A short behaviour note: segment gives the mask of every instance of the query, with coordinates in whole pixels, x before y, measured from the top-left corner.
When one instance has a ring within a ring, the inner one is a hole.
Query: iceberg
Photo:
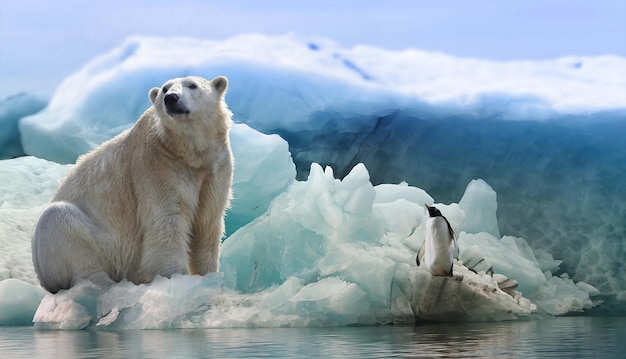
[[[625,174],[626,145],[622,139],[626,107],[626,59],[616,56],[573,56],[550,60],[501,62],[460,58],[420,50],[392,51],[365,46],[346,49],[327,39],[304,39],[293,36],[268,36],[252,34],[218,41],[196,39],[132,37],[107,53],[92,60],[61,84],[45,110],[19,120],[19,132],[25,153],[61,163],[72,163],[76,157],[130,126],[148,105],[147,91],[169,78],[191,74],[210,77],[220,74],[228,76],[231,84],[226,98],[236,120],[266,134],[277,134],[287,141],[299,180],[306,180],[312,162],[331,166],[339,178],[344,178],[358,162],[369,168],[373,185],[405,182],[424,189],[441,202],[456,202],[470,181],[481,177],[498,191],[498,227],[487,230],[497,238],[499,233],[526,238],[534,249],[543,250],[563,260],[561,268],[575,278],[599,287],[608,310],[623,314],[626,285],[623,262],[626,233],[623,208],[614,199],[626,197],[626,188],[619,186]],[[241,222],[253,218],[260,210]]]
[[[134,303],[109,303],[106,309],[95,304],[106,291],[128,289],[124,282],[107,289],[80,285],[40,308],[38,326],[73,328],[88,326],[145,328],[332,325],[398,323],[441,318],[442,310],[466,315],[465,320],[495,320],[595,311],[624,315],[626,284],[623,262],[626,233],[623,208],[616,199],[626,196],[626,188],[618,185],[626,173],[626,143],[621,139],[626,115],[626,59],[617,56],[571,57],[551,60],[498,62],[459,58],[416,50],[391,51],[363,46],[346,49],[329,40],[279,36],[245,35],[221,41],[178,38],[134,37],[87,64],[63,82],[42,111],[23,103],[16,129],[7,132],[9,140],[22,145],[21,152],[32,156],[0,161],[0,245],[0,283],[7,288],[22,288],[34,302],[44,294],[26,289],[38,285],[30,260],[30,231],[43,205],[51,198],[56,185],[76,158],[130,126],[149,105],[148,90],[170,78],[192,74],[208,77],[223,74],[231,81],[226,99],[236,122],[230,136],[236,163],[233,206],[226,218],[227,236],[223,243],[222,279],[197,285],[187,278],[162,279],[157,289],[148,284],[136,289]],[[414,265],[414,256],[421,242],[425,203],[439,207],[458,233],[461,256],[453,279],[430,278]],[[160,322],[134,319],[154,317],[154,313],[142,313],[140,297],[149,292],[166,297],[174,294],[166,286],[206,297],[206,305],[165,309],[175,314]],[[439,307],[432,304],[441,291],[460,299]],[[27,311],[0,324],[29,322]],[[0,302],[0,314],[10,313],[10,298]],[[485,297],[473,297],[475,288],[491,293]],[[465,301],[483,302],[470,312]]]
[[[41,287],[26,282],[16,278],[11,278],[0,281],[0,325],[10,326],[21,325],[32,325],[33,314],[39,306],[45,292]]]
[[[477,253],[461,251],[461,260],[455,264],[454,277],[435,277],[415,264],[416,251],[424,240],[427,215],[421,200],[433,200],[421,190],[404,184],[372,186],[366,166],[358,165],[343,180],[335,179],[332,169],[313,164],[307,181],[296,181],[286,191],[273,200],[266,213],[238,230],[223,243],[220,272],[203,277],[175,275],[170,279],[159,277],[152,283],[137,286],[125,281],[103,288],[84,281],[67,290],[45,295],[34,316],[35,326],[42,329],[121,328],[161,329],[168,328],[329,326],[407,323],[424,320],[506,320],[563,314],[588,309],[595,305],[592,297],[600,292],[588,284],[542,272],[532,250],[523,239],[495,238],[486,231],[471,235],[464,231],[466,218],[459,206],[435,203],[461,232],[458,243],[469,245],[477,243],[471,236],[484,236],[490,247],[477,247],[476,252],[494,267],[490,273],[465,266],[464,259]],[[481,187],[469,186],[465,198],[495,197],[484,182]],[[519,282],[519,291],[503,285],[509,278]],[[398,199],[389,202],[391,187],[396,185]],[[43,297],[40,289],[36,298]]]

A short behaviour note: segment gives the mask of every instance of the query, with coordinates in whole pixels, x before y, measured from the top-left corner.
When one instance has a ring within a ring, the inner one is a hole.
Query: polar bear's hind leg
[[[67,289],[74,285],[78,279],[84,278],[90,280],[99,285],[114,283],[106,273],[106,268],[102,265],[103,259],[99,254],[103,252],[96,244],[96,238],[99,230],[88,216],[78,207],[69,202],[53,202],[44,209],[36,225],[32,245],[34,266],[43,288],[54,294],[62,289]]]

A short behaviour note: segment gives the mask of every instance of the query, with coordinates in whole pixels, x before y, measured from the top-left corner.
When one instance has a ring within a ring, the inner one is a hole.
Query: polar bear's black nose
[[[169,115],[174,116],[188,114],[189,112],[185,106],[184,100],[180,99],[179,95],[175,93],[169,93],[165,95],[164,100],[165,110]]]
[[[177,94],[173,93],[169,94],[167,94],[164,99],[165,105],[168,107],[175,105],[176,105],[179,99],[179,97]]]

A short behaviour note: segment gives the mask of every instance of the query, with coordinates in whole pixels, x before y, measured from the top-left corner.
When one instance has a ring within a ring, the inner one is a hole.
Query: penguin
[[[453,259],[455,256],[458,260],[459,251],[454,232],[448,221],[436,207],[425,205],[428,211],[429,215],[426,225],[426,238],[419,250],[416,260],[418,267],[422,262],[432,275],[439,276],[452,276]]]

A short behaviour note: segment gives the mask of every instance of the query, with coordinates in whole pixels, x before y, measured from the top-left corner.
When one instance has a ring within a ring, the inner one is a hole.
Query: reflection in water
[[[73,331],[38,331],[30,327],[10,327],[0,328],[0,358],[82,358],[86,357],[117,358],[233,358],[267,357],[272,358],[387,358],[426,357],[430,358],[491,357],[513,357],[538,358],[561,357],[575,358],[579,357],[618,358],[626,349],[626,318],[574,317],[536,321],[487,323],[443,324],[420,324],[412,326],[350,327],[328,328],[288,328],[163,330]]]

